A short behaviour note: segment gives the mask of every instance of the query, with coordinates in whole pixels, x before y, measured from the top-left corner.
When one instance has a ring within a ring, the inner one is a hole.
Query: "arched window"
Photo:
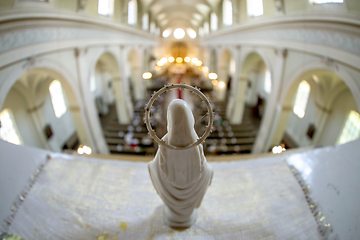
[[[160,29],[158,26],[155,30],[155,36],[159,37],[160,35]]]
[[[200,27],[198,30],[200,38],[201,37],[205,36],[204,35],[204,31],[203,27]]]
[[[5,109],[1,111],[0,116],[0,123],[1,121],[0,130],[0,138],[11,143],[19,145],[23,143],[22,142],[20,135],[13,117],[12,111],[9,109]]]
[[[356,139],[360,137],[360,117],[359,113],[355,112],[356,111],[352,111],[349,113],[344,126],[338,139],[337,144],[342,144]]]
[[[318,4],[333,3],[343,3],[343,0],[309,0],[309,3],[314,4]]]
[[[148,31],[149,29],[149,15],[148,13],[144,13],[143,17],[142,18],[142,28],[144,31]]]
[[[150,33],[155,35],[156,30],[156,26],[155,22],[151,22],[150,27]]]
[[[99,0],[98,3],[98,13],[105,16],[112,16],[114,11],[114,0]]]
[[[309,96],[310,90],[310,86],[308,82],[304,80],[302,81],[301,81],[298,87],[295,99],[295,102],[293,110],[294,114],[298,116],[299,118],[303,118],[304,117],[307,104]]]
[[[128,24],[131,25],[135,25],[137,22],[137,1],[135,0],[129,0],[128,5]]]
[[[94,74],[92,74],[90,78],[90,90],[93,94],[96,90],[96,80]]]
[[[186,31],[187,35],[192,39],[196,38],[197,34],[196,34],[195,30],[191,29],[192,28],[187,28]]]
[[[204,27],[204,35],[208,35],[209,33],[209,23],[208,22],[204,22],[203,29]]]
[[[264,82],[264,91],[269,94],[270,94],[272,85],[271,84],[271,74],[269,70],[270,69],[266,69],[265,73]]]
[[[212,12],[210,16],[210,23],[211,31],[216,31],[218,28],[218,18],[216,14],[217,13]]]
[[[263,15],[263,0],[247,0],[247,10],[248,16],[259,16]]]
[[[56,117],[59,118],[66,112],[67,108],[66,106],[64,97],[60,81],[56,80],[55,80],[50,83],[49,90],[53,107],[55,114]]]
[[[222,8],[223,6],[223,24],[224,26],[228,26],[232,25],[233,19],[233,13],[232,4],[231,0],[224,0],[223,3]]]

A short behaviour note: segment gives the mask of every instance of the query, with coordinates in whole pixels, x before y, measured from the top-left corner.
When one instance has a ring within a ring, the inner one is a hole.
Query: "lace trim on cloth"
[[[301,187],[302,190],[309,205],[309,207],[318,225],[318,229],[323,239],[332,240],[339,240],[339,238],[338,234],[334,233],[333,229],[330,223],[326,221],[326,218],[322,213],[321,207],[312,199],[310,189],[311,189],[310,185],[307,185],[301,174],[293,165],[289,165],[291,171]]]
[[[11,214],[4,221],[0,230],[5,232],[6,234],[9,230],[9,227],[14,219],[17,212],[21,205],[24,201],[27,195],[30,191],[44,167],[49,161],[51,158],[49,154],[46,159],[45,163],[39,164],[41,165],[37,168],[35,173],[31,175],[28,181],[25,186],[16,199],[13,203],[11,209]]]

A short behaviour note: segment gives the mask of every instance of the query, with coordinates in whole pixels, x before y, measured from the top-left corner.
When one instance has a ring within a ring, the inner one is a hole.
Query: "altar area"
[[[316,221],[310,211],[302,190],[284,160],[280,158],[218,163],[212,163],[215,173],[212,183],[198,211],[198,218],[195,224],[191,228],[181,231],[173,230],[165,225],[163,219],[163,204],[156,192],[149,177],[146,163],[137,163],[121,161],[108,161],[92,159],[69,159],[53,158],[46,164],[35,184],[17,213],[8,231],[28,239],[92,239],[104,235],[121,239],[181,239],[192,237],[199,239],[319,239]]]
[[[311,195],[323,209],[323,214],[334,229],[334,233],[329,235],[333,240],[336,233],[343,232],[343,228],[355,223],[356,210],[349,205],[357,199],[359,194],[343,186],[352,184],[355,190],[358,184],[337,177],[335,171],[347,171],[349,175],[358,170],[358,164],[340,167],[340,161],[358,156],[356,152],[349,152],[359,141],[347,144],[297,153],[282,154],[249,160],[221,161],[214,162],[208,159],[214,170],[214,177],[198,212],[197,222],[189,229],[171,229],[163,223],[163,204],[151,183],[146,162],[126,161],[125,156],[122,161],[108,160],[50,153],[22,146],[23,152],[10,151],[23,168],[7,174],[7,180],[24,178],[24,169],[31,170],[26,164],[39,165],[38,160],[50,155],[50,159],[43,162],[44,166],[39,172],[38,176],[11,219],[10,225],[6,226],[7,232],[28,239],[196,239],[321,239],[317,221],[311,210],[303,190],[295,177],[289,165],[294,165],[301,173],[312,190]],[[11,189],[2,200],[1,213],[10,212]],[[331,189],[325,186],[331,184],[336,186],[346,198],[342,198],[342,208],[337,208],[339,201]],[[0,150],[19,147],[1,141]],[[18,193],[17,189],[22,184],[13,183],[12,191]],[[2,189],[6,192],[5,182],[2,181]],[[326,174],[321,174],[326,169]]]

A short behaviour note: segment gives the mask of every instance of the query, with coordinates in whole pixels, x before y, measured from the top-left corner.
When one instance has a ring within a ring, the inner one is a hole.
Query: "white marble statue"
[[[148,164],[149,172],[154,186],[157,192],[165,204],[165,222],[172,227],[189,227],[196,221],[196,209],[200,207],[204,195],[211,182],[213,174],[213,169],[207,162],[203,150],[203,146],[200,144],[192,148],[185,150],[174,150],[160,145],[153,161]],[[176,99],[169,104],[167,115],[167,128],[168,132],[162,139],[168,144],[177,147],[185,147],[195,142],[198,138],[194,128],[194,116],[188,104],[184,100]]]

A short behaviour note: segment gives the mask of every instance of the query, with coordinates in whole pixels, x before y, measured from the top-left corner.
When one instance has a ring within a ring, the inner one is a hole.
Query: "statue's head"
[[[171,101],[168,107],[167,116],[167,125],[169,144],[178,147],[183,147],[193,143],[198,139],[197,135],[194,129],[195,120],[193,114],[189,105],[183,100],[179,99],[174,99],[176,100]]]

